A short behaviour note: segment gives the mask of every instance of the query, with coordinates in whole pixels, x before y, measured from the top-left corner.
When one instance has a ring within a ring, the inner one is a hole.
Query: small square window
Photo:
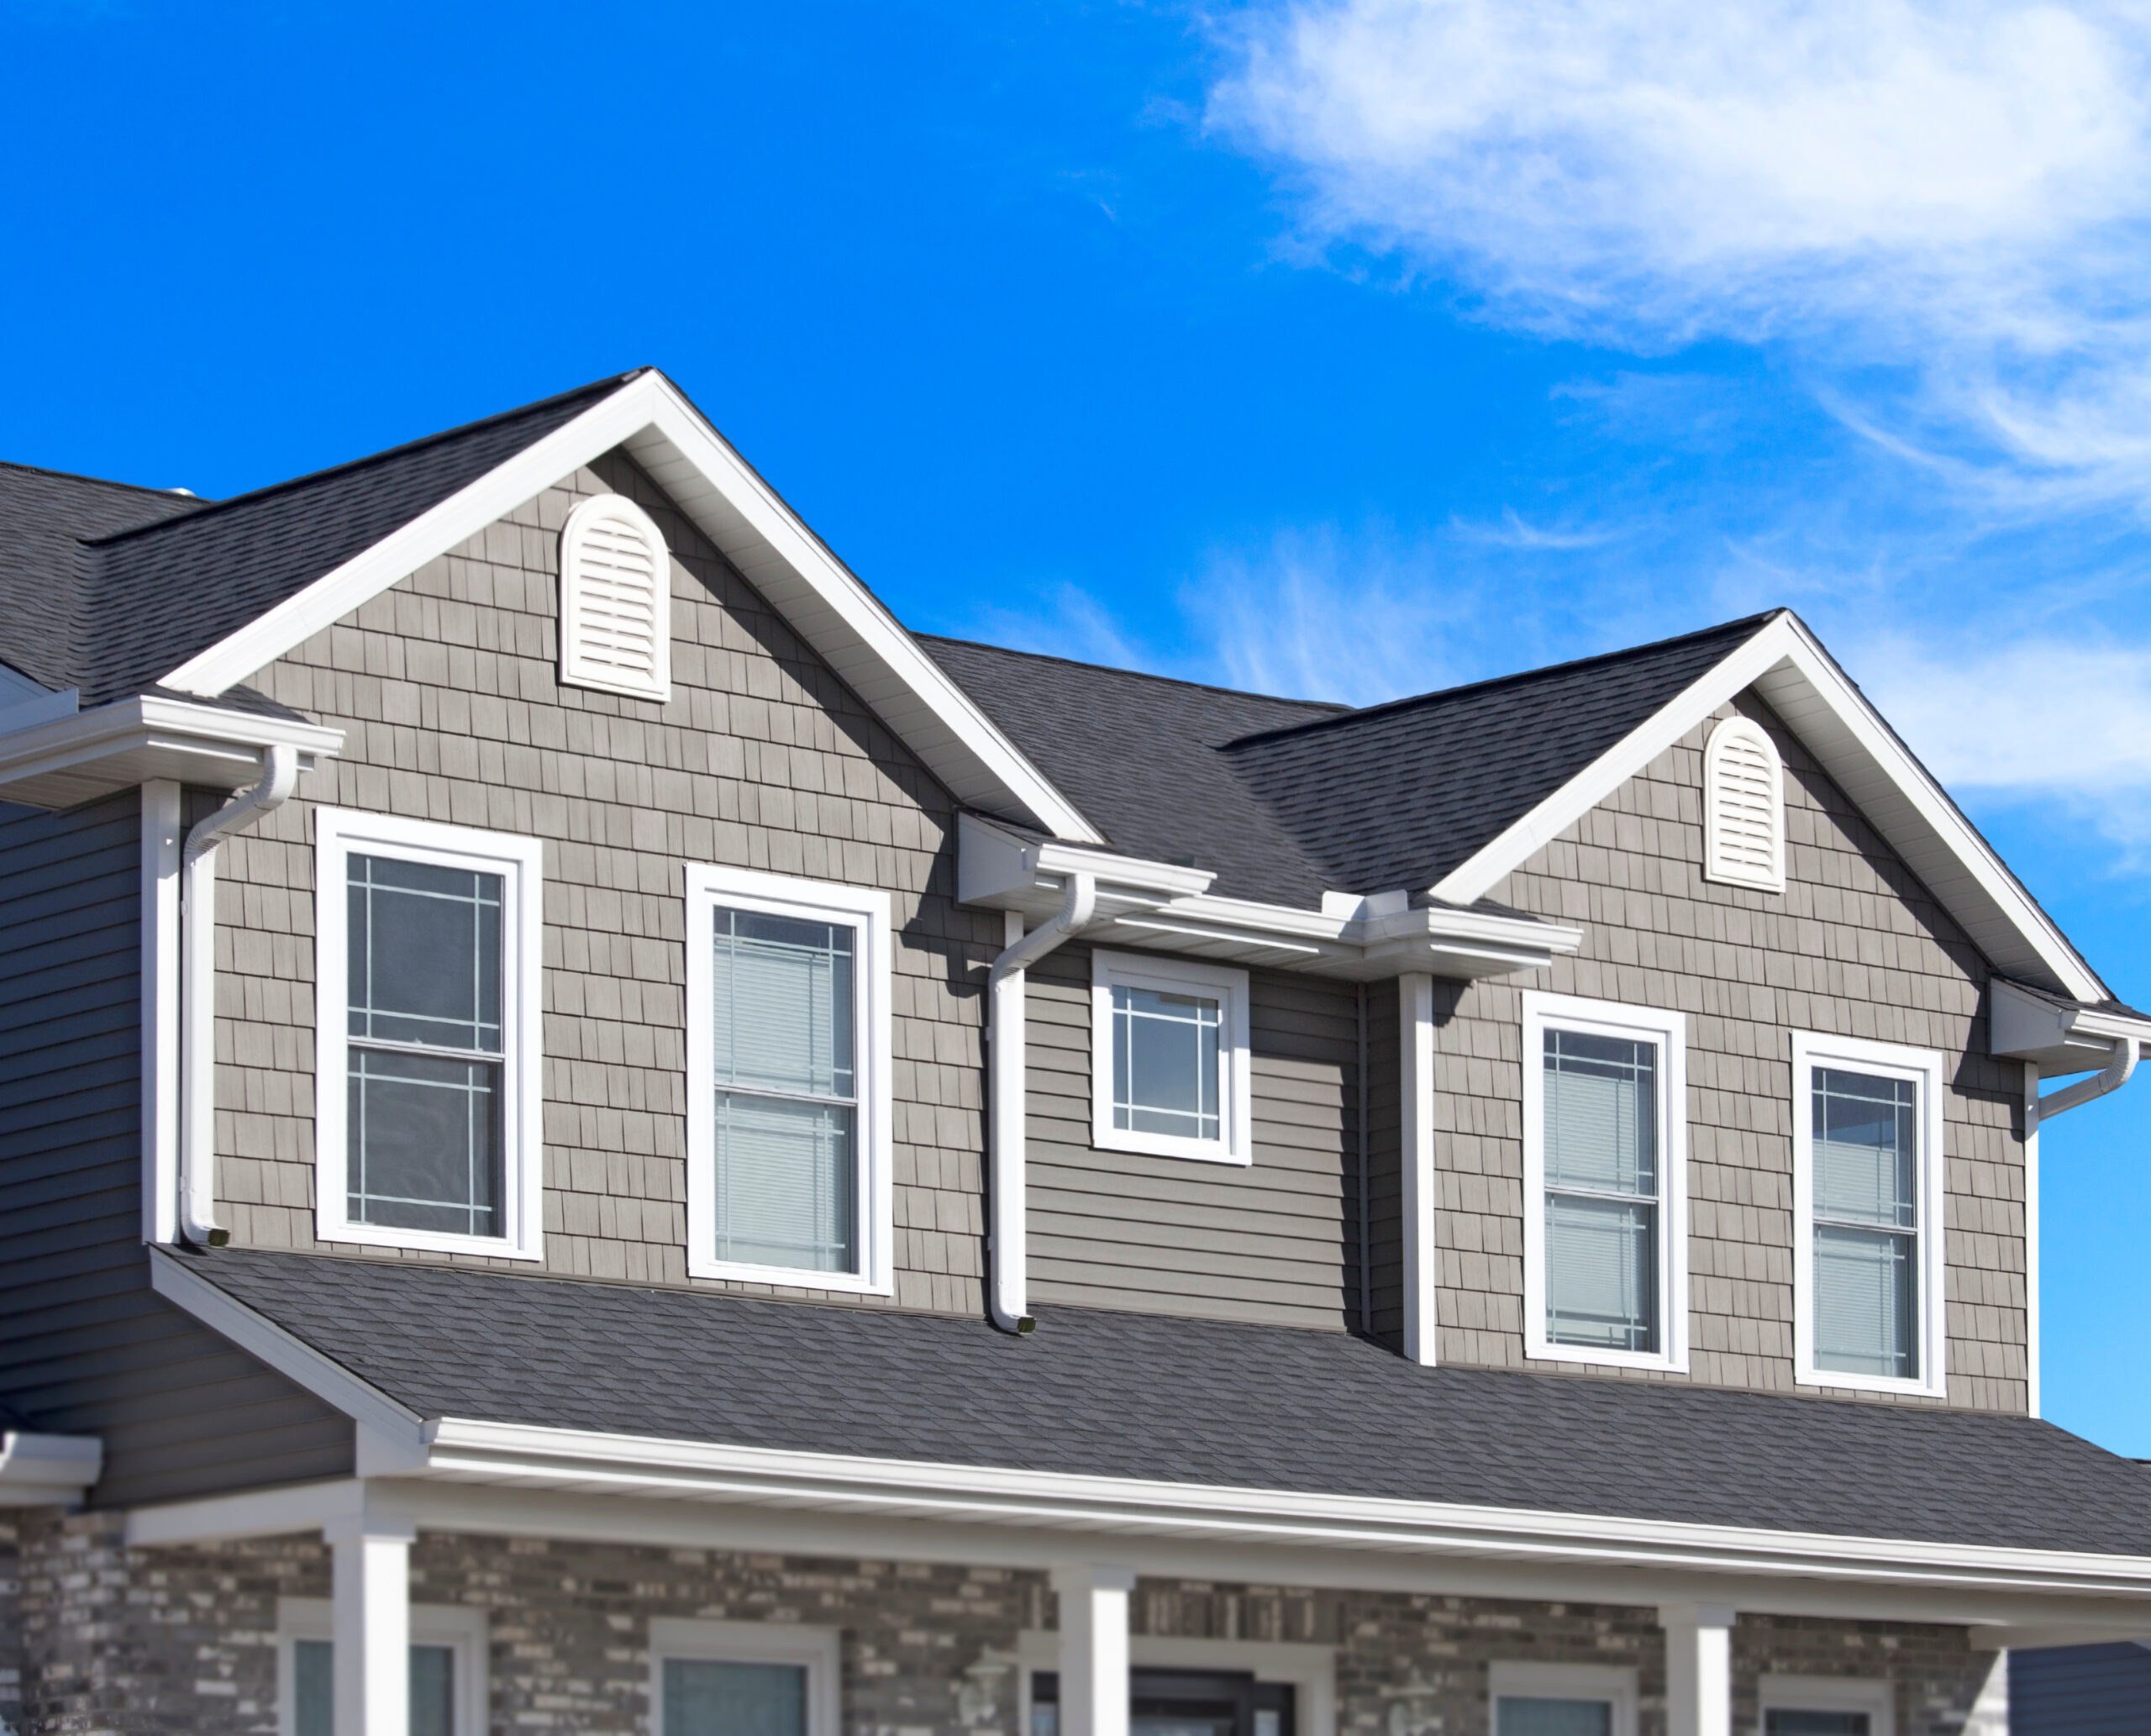
[[[833,1628],[781,1624],[653,1618],[650,1623],[651,1736],[837,1736],[839,1634]]]
[[[1098,950],[1092,951],[1093,1144],[1100,1148],[1241,1164],[1251,1162],[1248,1043],[1248,976],[1246,971],[1160,955]]]
[[[462,1249],[534,1260],[541,1254],[539,1092],[540,844],[537,839],[327,808],[317,813],[318,1216],[321,1239],[445,1250]]]
[[[1889,1681],[1871,1679],[1764,1675],[1757,1684],[1761,1736],[1894,1736],[1894,1692]]]
[[[1543,1359],[1679,1369],[1686,1365],[1684,1028],[1680,1014],[1531,992],[1524,997],[1525,1255],[1527,1354]]]
[[[1490,1665],[1489,1678],[1492,1736],[1636,1736],[1637,1672],[1623,1667],[1587,1665],[1541,1665],[1497,1662]]]

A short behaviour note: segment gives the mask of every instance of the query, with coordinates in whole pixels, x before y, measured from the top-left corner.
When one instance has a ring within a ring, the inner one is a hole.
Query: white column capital
[[[1713,1602],[1686,1602],[1660,1605],[1658,1613],[1660,1626],[1669,1629],[1680,1628],[1729,1628],[1737,1620],[1737,1612],[1732,1605]]]
[[[1056,1592],[1077,1594],[1094,1591],[1127,1592],[1133,1590],[1138,1576],[1132,1569],[1098,1564],[1063,1564],[1050,1570],[1049,1581]]]

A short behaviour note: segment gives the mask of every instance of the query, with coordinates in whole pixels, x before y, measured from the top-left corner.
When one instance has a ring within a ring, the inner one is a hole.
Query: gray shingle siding
[[[313,1244],[313,811],[323,803],[536,836],[544,841],[544,1268],[558,1273],[686,1285],[684,866],[713,862],[886,889],[894,897],[895,1300],[897,1305],[974,1314],[983,1309],[979,986],[1001,941],[1001,920],[953,904],[953,807],[948,795],[629,461],[616,454],[555,486],[302,644],[254,678],[263,693],[347,731],[343,757],[306,779],[286,808],[224,847],[219,881],[218,1110],[219,1195],[238,1242],[306,1249]],[[665,706],[562,687],[555,680],[558,530],[577,499],[610,490],[631,495],[653,512],[673,552],[673,699]]]
[[[1747,700],[1743,708],[1770,731],[1785,762],[1789,885],[1782,897],[1712,884],[1701,879],[1701,724],[1491,892],[1494,901],[1585,928],[1582,952],[1533,978],[1437,989],[1437,1221],[1441,1359],[1484,1366],[1523,1363],[1520,992],[1528,986],[1687,1013],[1691,1380],[1714,1385],[1791,1390],[1793,1376],[1791,1032],[1799,1028],[1938,1049],[1950,1060],[1945,1116],[1949,1402],[2020,1412],[2027,1405],[2021,1068],[1988,1058],[1980,1004],[1989,971],[1974,947],[1764,706]]]
[[[1091,949],[1074,944],[1057,950],[1028,974],[1026,1025],[1029,1056],[1026,1134],[1032,1294],[1038,1302],[1103,1306],[1344,1330],[1358,1324],[1357,1214],[1350,1197],[1357,1165],[1357,997],[1352,986],[1259,971],[1249,981],[1254,1165],[1244,1167],[1093,1149],[1091,1139]]]
[[[131,791],[63,814],[0,807],[0,1397],[40,1429],[101,1434],[108,1456],[97,1502],[118,1505],[350,1470],[350,1424],[153,1296],[140,1234],[139,797]]]

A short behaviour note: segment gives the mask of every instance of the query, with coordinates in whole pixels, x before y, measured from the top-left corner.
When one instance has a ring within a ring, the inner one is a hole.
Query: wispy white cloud
[[[1305,239],[1355,243],[1452,283],[1486,318],[1518,328],[1651,352],[1708,334],[1790,342],[1822,373],[1894,366],[1901,374],[1847,397],[1868,427],[1910,448],[1950,452],[1969,480],[2013,488],[2029,507],[2145,496],[2151,480],[2151,13],[2138,5],[1988,0],[1305,0],[1238,15],[1219,30],[1230,66],[1211,92],[1208,125],[1267,157],[1296,190]]]

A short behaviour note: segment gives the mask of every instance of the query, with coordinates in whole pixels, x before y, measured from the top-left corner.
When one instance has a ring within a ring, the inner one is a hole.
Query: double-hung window
[[[1245,1165],[1252,1162],[1249,1036],[1249,976],[1244,971],[1176,958],[1097,950],[1092,953],[1093,1144],[1097,1148]]]
[[[539,1257],[541,846],[536,839],[347,811],[317,812],[317,1216],[322,1239]]]
[[[1491,1703],[1492,1736],[1636,1736],[1638,1695],[1637,1674],[1632,1668],[1588,1665],[1538,1665],[1496,1661],[1489,1665],[1489,1697]]]
[[[484,1736],[488,1728],[487,1618],[482,1609],[413,1604],[409,1610],[409,1736]],[[284,1598],[277,1605],[279,1736],[334,1736],[333,1607],[327,1600]]]
[[[650,1623],[651,1736],[837,1736],[839,1639],[837,1629],[771,1623],[741,1623],[653,1617]]]
[[[1680,1013],[1545,994],[1526,993],[1523,1032],[1527,1354],[1542,1359],[1676,1369],[1686,1367],[1684,1023]]]
[[[691,1274],[886,1294],[891,1287],[890,907],[886,892],[720,867],[688,869],[689,1270]]]
[[[1944,1276],[1942,1253],[1941,1057],[1937,1052],[1796,1032],[1792,1038],[1796,1234],[1796,1375],[1802,1382],[1857,1389],[1946,1393]]]

